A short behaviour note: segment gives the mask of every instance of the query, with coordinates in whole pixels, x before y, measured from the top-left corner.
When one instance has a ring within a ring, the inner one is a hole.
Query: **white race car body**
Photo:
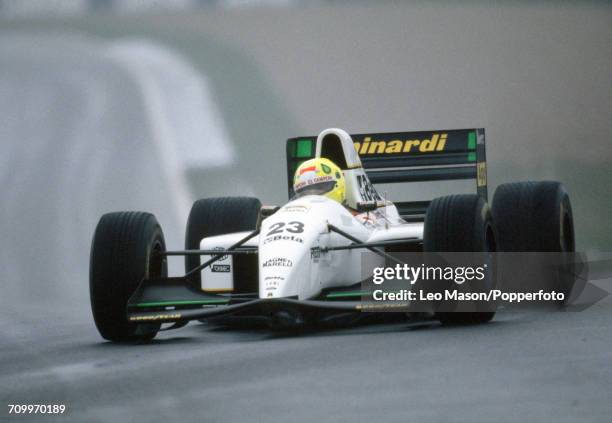
[[[182,251],[165,251],[164,256],[186,256],[186,273],[180,277],[149,278],[142,281],[128,301],[128,317],[131,322],[173,322],[177,328],[192,320],[234,315],[267,316],[280,325],[290,325],[304,317],[350,314],[361,310],[362,290],[358,284],[371,275],[374,268],[385,265],[386,260],[398,260],[387,253],[423,250],[425,215],[430,202],[411,198],[403,189],[413,182],[459,180],[475,180],[477,193],[487,199],[484,129],[474,129],[393,133],[349,134],[342,130],[332,128],[323,131],[316,137],[298,137],[287,140],[287,175],[290,201],[281,207],[264,207],[257,210],[257,221],[228,226],[245,228],[249,231],[231,233],[222,227],[212,227],[209,233],[225,233],[199,239],[199,249],[192,246]],[[318,194],[294,198],[293,175],[300,164],[314,157],[330,159],[342,170],[345,182],[345,201],[341,204]],[[390,187],[400,201],[392,203],[378,193],[375,184],[385,190]],[[196,264],[187,258],[198,256]]]
[[[291,201],[261,223],[260,235],[251,239],[244,246],[258,247],[258,262],[259,298],[295,298],[302,300],[316,298],[324,289],[354,285],[374,267],[383,265],[384,258],[368,250],[356,249],[325,251],[330,247],[347,246],[351,241],[338,233],[329,230],[330,224],[364,243],[406,239],[422,239],[423,223],[406,223],[400,217],[394,204],[388,203],[371,212],[355,214],[340,204],[323,196],[310,195]],[[233,291],[233,257],[227,256],[218,266],[203,270],[202,290],[212,292]],[[201,241],[200,248],[204,250],[226,249],[249,233],[245,232],[206,238]]]
[[[497,234],[488,204],[484,128],[433,131],[353,134],[332,127],[317,135],[287,139],[287,182],[290,201],[281,207],[262,206],[257,197],[225,197],[196,200],[187,221],[185,250],[165,250],[163,234],[153,215],[141,212],[109,213],[102,217],[94,235],[90,283],[93,309],[97,327],[104,338],[116,341],[152,338],[164,322],[173,324],[166,330],[181,327],[196,319],[266,318],[272,328],[286,329],[312,323],[360,319],[362,311],[406,313],[405,304],[370,303],[370,277],[391,262],[399,264],[422,258],[399,258],[396,253],[461,251],[480,253],[476,261],[489,260],[497,248]],[[498,211],[512,208],[512,213],[500,216],[512,252],[520,239],[519,248],[532,248],[539,234],[546,238],[545,248],[560,248],[562,252],[574,251],[573,226],[569,198],[560,182],[531,183],[506,185]],[[344,175],[345,190],[342,204],[323,195],[296,196],[293,183],[297,168],[314,157],[331,160]],[[467,311],[455,301],[430,301],[429,295],[422,310],[447,324],[487,323],[495,315],[496,303],[469,300]],[[527,230],[522,226],[523,200],[538,195],[552,200],[529,207],[524,216],[544,215],[548,220],[533,220]],[[171,256],[184,256],[186,275],[167,277],[167,259]],[[491,291],[496,278],[483,276],[464,294]],[[445,289],[450,282],[444,271],[426,290]],[[431,200],[432,192],[424,193],[410,184],[427,182],[437,197]],[[439,190],[467,180],[469,187],[451,189],[452,196]],[[379,194],[376,187],[398,199],[394,204]],[[573,287],[571,279],[561,288]],[[477,193],[457,195],[474,189]],[[550,228],[538,233],[539,227]]]

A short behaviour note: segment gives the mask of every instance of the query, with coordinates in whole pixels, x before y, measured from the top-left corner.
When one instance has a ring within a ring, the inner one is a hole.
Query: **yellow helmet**
[[[297,169],[294,178],[294,191],[298,197],[306,195],[323,195],[342,204],[345,199],[345,180],[341,169],[329,159],[323,158],[315,158],[303,162]]]

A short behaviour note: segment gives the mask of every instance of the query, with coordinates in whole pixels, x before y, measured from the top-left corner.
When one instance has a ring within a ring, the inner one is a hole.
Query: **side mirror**
[[[357,206],[357,211],[360,212],[368,212],[375,211],[378,207],[378,205],[376,201],[366,201],[364,202],[358,202],[356,206]]]

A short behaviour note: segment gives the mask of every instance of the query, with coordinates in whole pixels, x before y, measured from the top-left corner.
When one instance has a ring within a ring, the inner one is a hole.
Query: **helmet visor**
[[[323,195],[333,190],[336,184],[335,180],[327,181],[309,185],[296,189],[296,198],[308,195]]]

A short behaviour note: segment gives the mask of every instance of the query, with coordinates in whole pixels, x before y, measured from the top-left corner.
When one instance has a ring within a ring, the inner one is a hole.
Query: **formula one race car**
[[[392,251],[561,251],[574,251],[573,221],[569,197],[559,182],[523,182],[498,186],[490,209],[488,205],[484,129],[472,129],[350,135],[339,129],[327,129],[315,137],[300,137],[287,140],[287,159],[289,202],[280,207],[262,206],[258,199],[243,197],[208,198],[195,201],[187,222],[185,250],[167,252],[162,231],[154,215],[142,212],[118,212],[102,215],[93,238],[90,267],[90,295],[95,323],[103,338],[113,341],[152,339],[165,323],[177,329],[190,321],[232,315],[267,317],[273,327],[291,327],[309,319],[338,314],[360,313],[364,255],[370,266],[383,266]],[[494,311],[463,313],[437,313],[437,319],[450,324],[484,323],[493,318]],[[168,256],[185,256],[186,274],[181,277],[167,277]],[[456,193],[473,186],[475,181],[476,193],[448,195],[429,200],[423,196],[457,184]],[[389,197],[406,199],[392,203]]]

